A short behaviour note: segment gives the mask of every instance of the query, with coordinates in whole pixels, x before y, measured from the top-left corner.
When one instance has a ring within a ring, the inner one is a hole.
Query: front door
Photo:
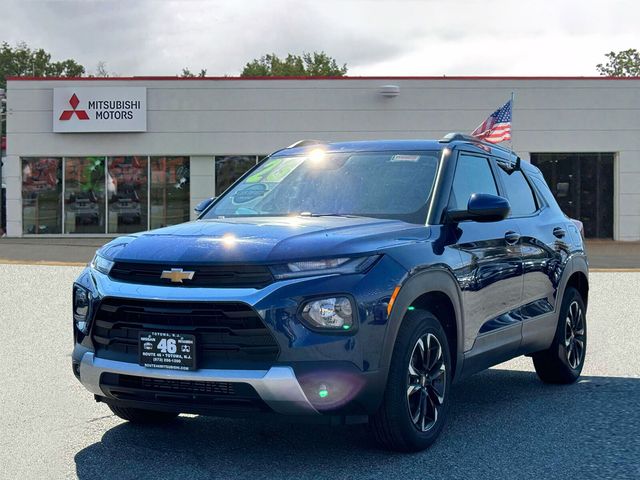
[[[460,252],[463,268],[457,272],[463,295],[465,328],[464,343],[465,352],[473,349],[477,353],[490,350],[507,358],[519,348],[521,337],[521,326],[508,314],[520,306],[523,286],[520,230],[515,220],[507,219],[503,221],[482,223],[466,220],[448,228],[455,229],[456,247]],[[498,194],[494,173],[488,158],[461,152],[458,159],[449,202],[449,209],[462,210],[467,209],[467,201],[472,193]]]

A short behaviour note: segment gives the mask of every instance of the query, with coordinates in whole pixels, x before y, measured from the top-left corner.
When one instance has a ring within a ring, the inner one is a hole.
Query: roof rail
[[[471,135],[466,135],[461,133],[455,132],[451,132],[438,141],[441,143],[449,143],[453,141],[466,141],[476,143],[480,143],[487,146],[501,150],[515,157],[513,170],[521,170],[521,159],[516,153],[509,149],[500,145],[489,143]]]
[[[449,143],[453,141],[465,141],[477,143],[481,143],[488,146],[502,150],[509,153],[515,154],[513,151],[503,146],[496,144],[487,142],[477,137],[456,132],[451,132],[438,141],[441,143]]]
[[[450,132],[438,141],[441,143],[449,143],[453,141],[457,141],[460,140],[465,141],[482,142],[482,140],[478,138],[471,135],[467,135],[457,132]]]
[[[309,139],[304,139],[296,142],[295,142],[287,147],[286,146],[287,149],[291,148],[295,148],[309,146],[313,145],[324,144],[325,142],[319,140]]]

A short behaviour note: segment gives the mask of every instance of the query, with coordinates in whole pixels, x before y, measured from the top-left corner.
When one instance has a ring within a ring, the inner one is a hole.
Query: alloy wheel
[[[565,346],[567,362],[572,369],[577,369],[583,360],[585,349],[585,328],[584,315],[582,309],[577,301],[573,301],[569,306],[565,322]]]
[[[442,409],[444,401],[446,378],[446,367],[442,347],[436,336],[431,333],[427,333],[418,339],[413,349],[409,362],[407,380],[407,400],[410,417],[415,427],[424,433],[434,426],[438,418],[438,413]]]

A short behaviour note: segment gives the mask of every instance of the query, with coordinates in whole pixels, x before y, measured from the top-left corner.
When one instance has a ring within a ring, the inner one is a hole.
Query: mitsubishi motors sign
[[[86,87],[72,88],[54,88],[53,97],[53,132],[62,133],[109,132],[143,132],[147,130],[146,119],[147,111],[145,87]]]

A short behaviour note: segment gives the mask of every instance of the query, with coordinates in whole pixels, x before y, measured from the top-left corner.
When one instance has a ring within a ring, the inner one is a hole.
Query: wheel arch
[[[415,317],[408,307],[414,307],[413,313],[417,310],[428,310],[440,321],[447,336],[454,366],[453,371],[453,378],[458,378],[462,368],[463,358],[463,325],[461,293],[457,282],[452,272],[444,268],[438,268],[417,273],[411,276],[402,284],[391,311],[389,319],[389,327],[386,335],[382,358],[386,386],[386,378],[397,336],[400,327],[405,320]]]
[[[586,307],[588,304],[589,284],[587,276],[583,271],[575,271],[569,276],[565,289],[571,287],[575,288],[580,294]]]
[[[587,257],[581,254],[579,255],[572,255],[570,258],[568,268],[566,269],[567,273],[562,290],[562,294],[558,299],[562,299],[567,288],[571,287],[576,288],[581,295],[583,299],[585,306],[588,306],[589,286]]]
[[[411,303],[411,307],[415,308],[414,312],[421,311],[428,311],[436,317],[441,324],[447,337],[452,358],[454,377],[457,365],[458,339],[457,335],[458,329],[456,322],[456,312],[452,302],[448,295],[441,291],[431,291],[423,294],[418,297]],[[409,312],[407,312],[402,320],[405,321]]]

